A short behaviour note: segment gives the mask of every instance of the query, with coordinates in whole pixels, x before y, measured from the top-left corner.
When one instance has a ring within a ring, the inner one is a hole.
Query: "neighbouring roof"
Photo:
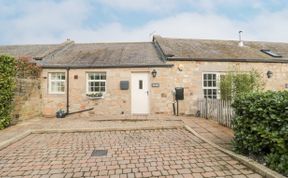
[[[264,42],[248,41],[244,41],[244,46],[239,46],[239,41],[225,40],[215,40],[193,39],[186,39],[166,38],[159,36],[154,36],[153,40],[158,46],[167,60],[188,60],[227,61],[267,62],[288,62],[288,43]],[[267,54],[260,50],[269,50],[274,53],[280,56],[274,57]]]
[[[34,58],[35,57],[42,57],[46,55],[48,53],[56,49],[61,45],[52,44],[50,45],[16,45],[4,46],[0,46],[0,53],[1,55],[8,54],[6,55],[11,55],[17,58],[22,57]]]
[[[12,55],[16,57],[28,56],[32,58],[42,58],[42,60],[38,62],[42,67],[47,68],[62,68],[66,67],[79,68],[112,67],[166,67],[173,66],[170,64],[166,64],[162,61],[159,53],[155,47],[153,42],[124,43],[86,43],[80,44],[72,42],[74,41],[70,41],[59,45],[34,45],[4,46],[0,46],[0,54],[8,54]]]
[[[160,55],[154,46],[153,42],[140,42],[138,43],[95,43],[77,44],[73,44],[68,47],[61,50],[55,53],[44,58],[42,62],[43,66],[51,67],[55,66],[86,67],[124,67],[128,66],[132,67],[159,66],[170,66],[164,63],[159,56]]]

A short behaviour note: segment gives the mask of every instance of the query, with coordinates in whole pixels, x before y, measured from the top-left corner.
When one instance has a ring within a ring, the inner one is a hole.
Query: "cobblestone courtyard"
[[[109,131],[98,132],[66,133],[32,134],[0,151],[0,177],[11,177],[15,176],[24,177],[93,177],[97,176],[106,177],[203,177],[261,177],[229,156],[219,151],[184,129],[163,129],[159,130]],[[92,156],[93,149],[102,150],[108,150],[107,156]]]

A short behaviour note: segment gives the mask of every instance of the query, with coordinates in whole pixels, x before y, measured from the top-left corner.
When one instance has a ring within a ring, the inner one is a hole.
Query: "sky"
[[[238,40],[238,31],[243,30],[243,40],[269,41],[282,42],[288,42],[288,0],[0,0],[0,45],[62,43],[67,39],[71,39],[77,43],[98,42],[120,42],[151,41],[153,35],[160,35],[164,37],[178,38],[211,39]]]

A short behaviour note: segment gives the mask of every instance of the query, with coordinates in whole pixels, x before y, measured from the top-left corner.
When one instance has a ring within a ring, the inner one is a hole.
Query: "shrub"
[[[12,103],[14,93],[15,83],[16,67],[15,69],[16,64],[15,59],[11,57],[7,56],[0,56],[0,129],[2,129],[6,127],[10,124],[11,119]]]
[[[37,63],[31,63],[31,59],[27,57],[20,57],[16,62],[16,67],[17,71],[16,76],[19,78],[37,78],[39,77],[41,72],[41,68],[40,67],[35,64]]]
[[[235,99],[232,105],[235,109],[236,116],[233,122],[233,129],[235,134],[234,145],[235,150],[246,155],[251,155],[259,157],[264,157],[267,165],[271,168],[287,176],[288,174],[288,91],[282,91],[276,92],[268,91],[266,92],[257,92],[239,95]]]
[[[247,73],[239,72],[235,72],[233,73],[231,72],[226,75],[221,76],[220,87],[221,99],[226,100],[232,100],[233,97],[237,97],[239,95],[253,91],[258,91],[262,89],[263,84],[261,76],[257,71],[253,70]]]

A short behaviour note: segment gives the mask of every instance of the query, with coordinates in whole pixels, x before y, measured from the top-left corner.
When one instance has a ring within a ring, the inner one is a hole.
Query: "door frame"
[[[130,100],[131,105],[130,106],[131,111],[131,115],[148,115],[151,113],[150,94],[151,96],[150,80],[150,74],[149,76],[150,72],[148,71],[132,71],[131,74],[130,78],[131,82]],[[133,82],[132,79],[133,74],[134,74],[137,73],[147,74],[148,78],[147,76],[147,83],[148,97],[147,95],[148,99],[147,97],[148,101],[148,112],[144,114],[141,114],[133,113],[132,109],[133,101],[132,103],[133,98],[132,93],[133,88],[132,87],[133,84],[131,83]]]

